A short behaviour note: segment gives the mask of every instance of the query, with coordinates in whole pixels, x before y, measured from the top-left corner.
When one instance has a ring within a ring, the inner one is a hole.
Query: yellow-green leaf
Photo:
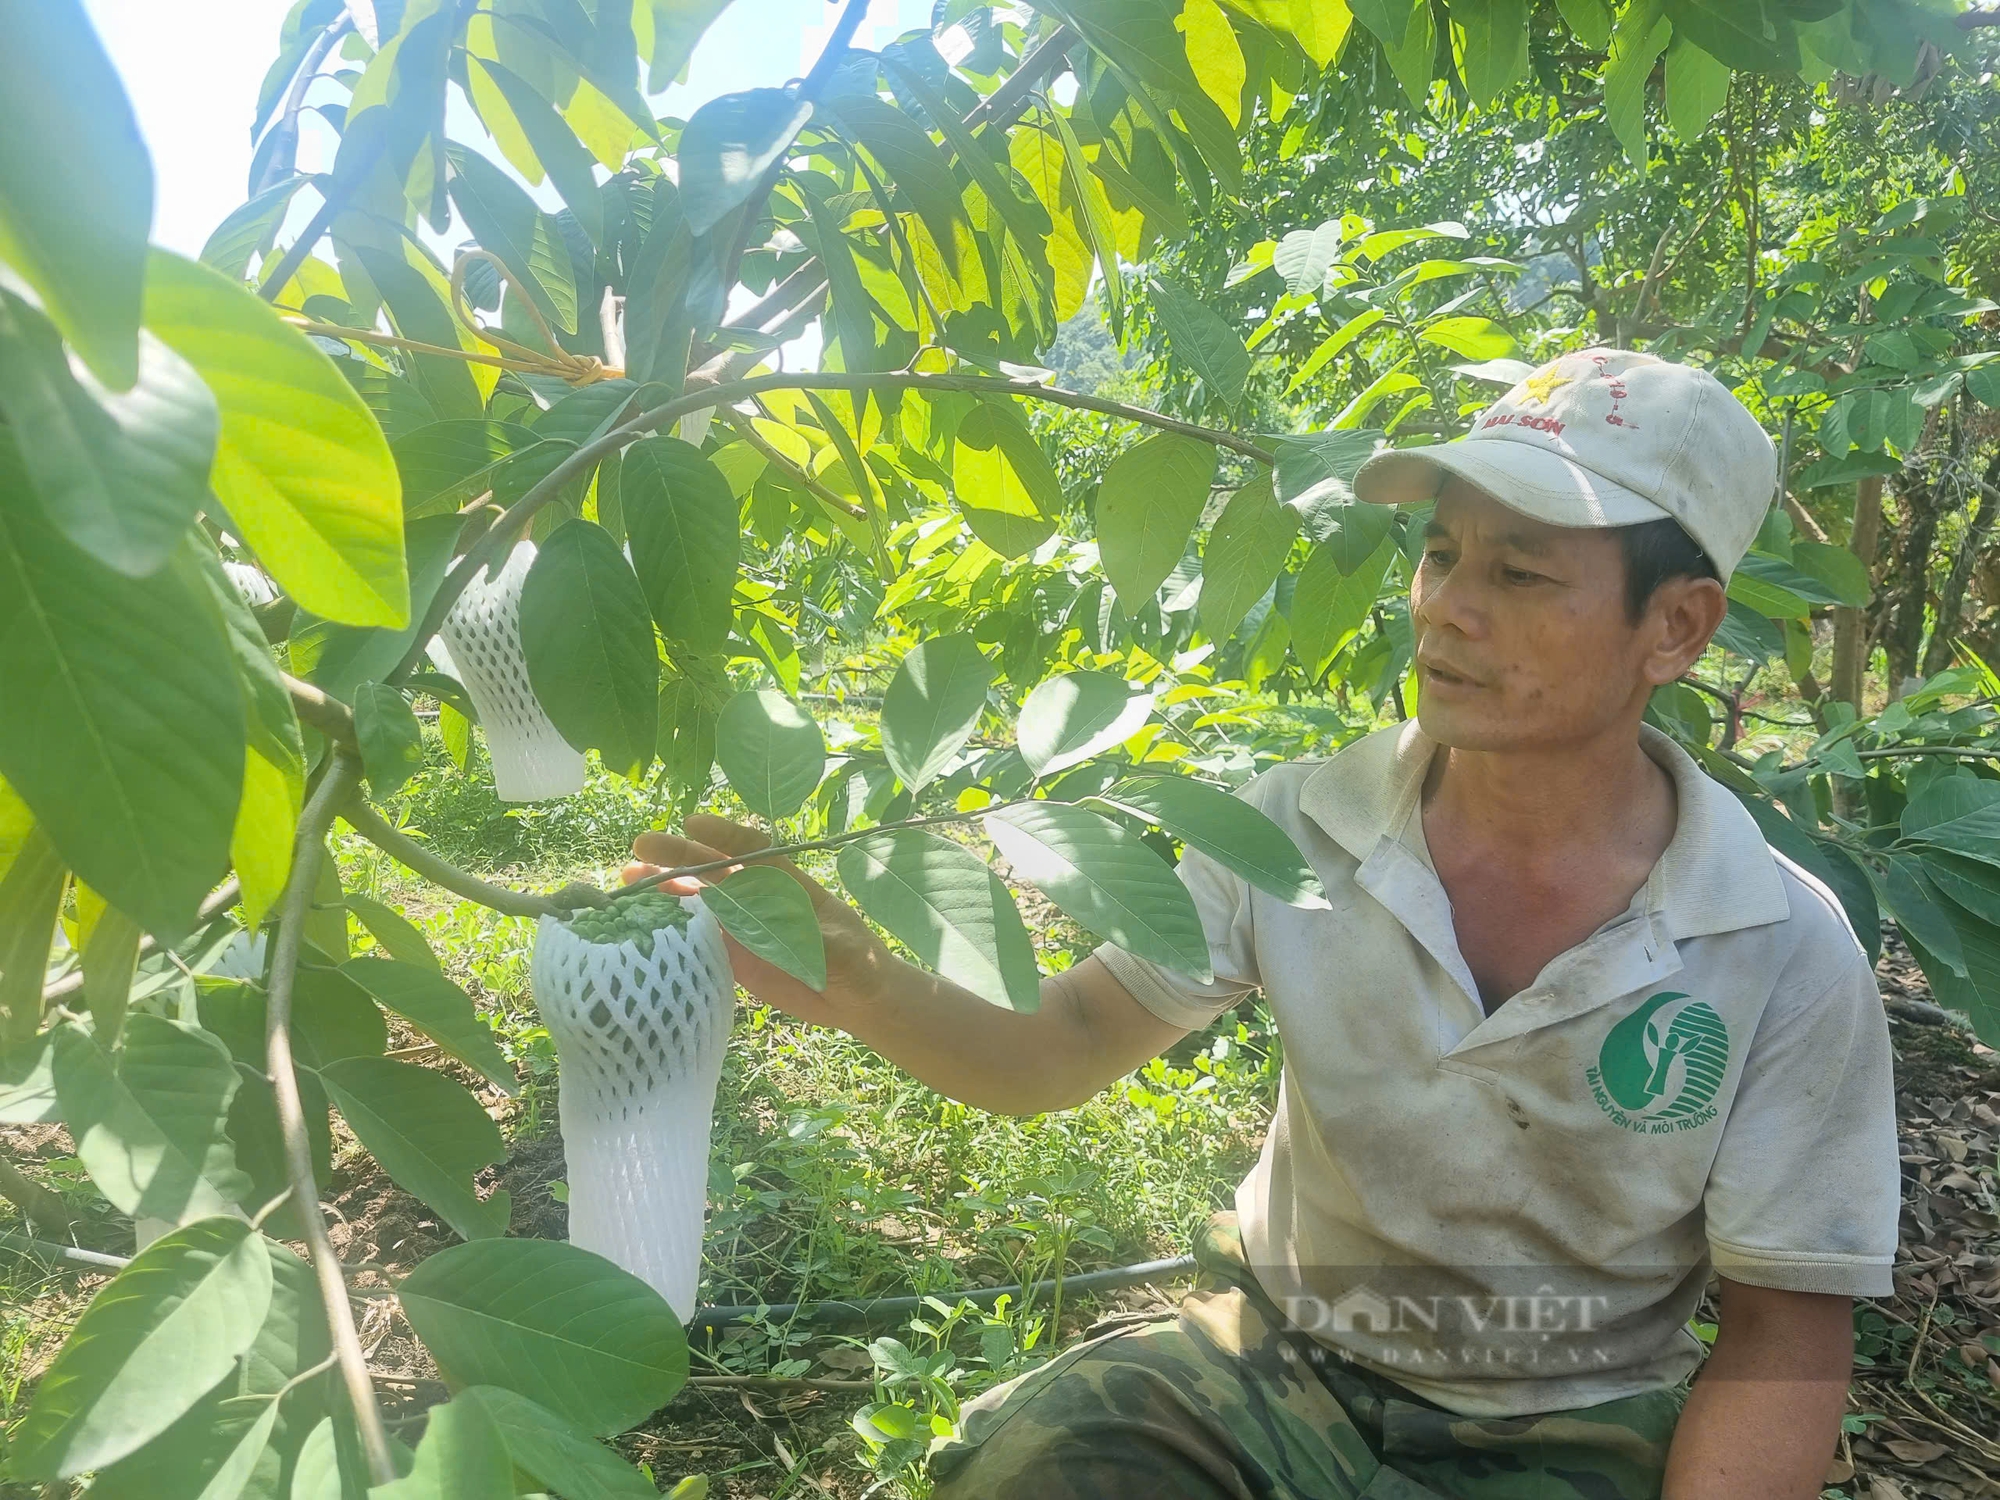
[[[365,403],[327,357],[253,294],[208,267],[156,249],[149,264],[147,323],[154,333],[194,366],[215,395],[223,419],[211,484],[237,529],[275,579],[304,608],[339,623],[399,627],[408,623],[408,585],[404,562],[400,479],[385,437]]]
[[[1239,124],[1242,91],[1247,74],[1244,56],[1230,23],[1217,0],[1185,0],[1176,24],[1183,33],[1189,65],[1204,93],[1217,104],[1233,127]]]

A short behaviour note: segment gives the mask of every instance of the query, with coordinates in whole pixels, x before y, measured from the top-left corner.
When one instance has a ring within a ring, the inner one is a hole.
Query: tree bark
[[[1843,607],[1834,610],[1834,640],[1830,687],[1834,696],[1854,708],[1857,714],[1862,711],[1862,692],[1869,646],[1864,609]],[[1858,483],[1849,547],[1873,577],[1875,557],[1880,544],[1882,476],[1867,476]]]
[[[1892,702],[1903,695],[1909,682],[1917,675],[1929,600],[1929,565],[1943,506],[1941,492],[1945,481],[1942,475],[1937,481],[1915,485],[1899,496],[1904,514],[1891,575],[1885,583],[1881,617],[1881,640],[1885,655],[1888,696]]]

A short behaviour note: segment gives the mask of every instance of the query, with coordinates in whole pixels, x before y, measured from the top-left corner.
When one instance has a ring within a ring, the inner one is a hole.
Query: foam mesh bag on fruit
[[[532,965],[533,997],[559,1052],[561,1125],[567,1169],[570,1242],[610,1259],[652,1285],[684,1320],[693,1314],[699,1277],[711,1121],[734,999],[733,980],[720,926],[700,900],[649,892],[562,920],[541,916]]]
[[[585,779],[585,757],[566,742],[541,707],[532,690],[519,632],[519,606],[522,588],[538,549],[524,540],[512,549],[503,568],[479,571],[453,605],[433,643],[433,660],[458,677],[477,709],[491,759],[497,796],[504,802],[525,802],[568,795],[581,789]]]

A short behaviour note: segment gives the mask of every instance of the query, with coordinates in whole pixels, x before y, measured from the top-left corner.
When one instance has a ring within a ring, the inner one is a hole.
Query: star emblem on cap
[[[1524,380],[1523,385],[1529,396],[1539,404],[1548,404],[1553,393],[1558,388],[1572,382],[1572,377],[1559,373],[1557,365],[1551,364]]]

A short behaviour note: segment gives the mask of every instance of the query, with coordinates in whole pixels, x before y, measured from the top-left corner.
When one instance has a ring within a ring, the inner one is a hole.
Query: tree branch
[[[327,774],[310,797],[300,819],[291,870],[273,948],[267,1005],[267,1064],[283,1138],[288,1179],[323,1302],[332,1342],[374,1484],[392,1483],[398,1476],[349,1303],[348,1290],[321,1213],[304,1113],[292,1057],[290,1027],[293,996],[305,921],[310,911],[326,835],[337,810],[358,781],[359,764],[346,749],[337,749]]]
[[[895,373],[822,373],[778,373],[699,389],[662,403],[577,448],[509,508],[491,529],[458,560],[437,590],[409,649],[387,681],[400,683],[424,657],[426,645],[476,572],[498,556],[502,541],[517,534],[533,515],[575,478],[589,471],[605,456],[673,422],[687,412],[728,404],[772,390],[821,390],[914,389],[1015,396],[1092,411],[1197,438],[1272,466],[1273,453],[1237,435],[1172,418],[1145,408],[1026,381],[997,377]]]
[[[325,28],[308,49],[291,84],[279,117],[267,139],[277,135],[284,141],[273,152],[258,180],[250,185],[250,196],[254,197],[296,173],[298,120],[304,98],[328,52],[353,26],[352,15],[344,10],[337,19]]]
[[[0,1195],[15,1205],[36,1233],[58,1240],[68,1237],[72,1224],[71,1217],[58,1194],[28,1178],[4,1158],[0,1158]]]
[[[531,917],[562,914],[579,902],[563,906],[553,899],[494,885],[457,868],[418,841],[392,827],[356,793],[347,797],[338,811],[356,832],[422,877],[466,899],[510,916]]]
[[[1067,50],[1080,38],[1066,23],[1058,27],[1022,57],[1014,72],[995,91],[966,114],[963,123],[969,131],[989,122],[1003,130],[1014,122],[1036,89],[1047,79],[1056,75],[1067,62]]]
[[[328,695],[315,685],[281,673],[285,685],[291,696],[294,710],[301,722],[316,730],[338,745],[351,749],[359,748],[352,711],[345,703]]]

